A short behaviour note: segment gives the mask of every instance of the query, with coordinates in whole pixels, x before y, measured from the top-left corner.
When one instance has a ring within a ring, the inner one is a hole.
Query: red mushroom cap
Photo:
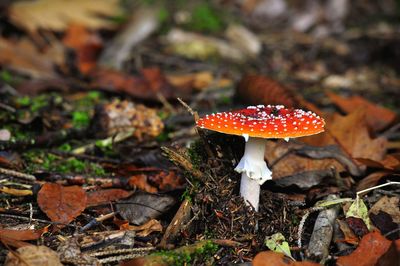
[[[250,106],[245,109],[227,112],[223,112],[207,115],[196,122],[197,126],[219,132],[229,134],[263,138],[292,138],[313,135],[324,131],[324,127],[325,123],[323,119],[311,111],[306,111],[299,109],[290,109],[286,108],[282,105],[258,105],[256,106]]]

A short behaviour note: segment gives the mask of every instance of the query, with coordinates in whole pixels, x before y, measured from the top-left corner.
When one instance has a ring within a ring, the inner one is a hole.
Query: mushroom
[[[239,163],[234,170],[242,174],[240,188],[240,193],[246,203],[251,205],[257,212],[259,205],[260,186],[266,181],[272,179],[272,171],[268,168],[264,158],[265,146],[267,139],[278,138],[282,138],[287,141],[291,138],[313,135],[323,132],[325,123],[323,119],[311,111],[306,111],[299,109],[290,109],[286,108],[282,105],[259,105],[255,106],[250,106],[245,109],[227,112],[214,113],[201,118],[196,121],[197,126],[207,129],[227,134],[240,135],[244,137],[246,142],[244,154]]]

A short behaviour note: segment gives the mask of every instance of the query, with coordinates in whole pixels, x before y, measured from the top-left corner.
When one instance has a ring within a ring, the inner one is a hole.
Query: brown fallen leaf
[[[48,227],[43,227],[45,228],[34,230],[30,229],[24,230],[2,229],[0,229],[0,241],[5,244],[9,246],[15,247],[17,248],[30,245],[32,245],[28,243],[23,241],[30,240],[36,240],[40,238],[44,233],[48,232]]]
[[[103,204],[107,204],[107,203],[131,196],[134,192],[124,190],[122,189],[106,189],[104,190],[100,190],[89,192],[87,192],[87,207],[95,206]]]
[[[87,73],[91,70],[96,66],[96,61],[100,51],[102,49],[103,45],[102,41],[100,37],[97,33],[90,31],[84,26],[80,24],[71,24],[68,28],[63,39],[63,42],[66,46],[75,50],[77,57],[77,62],[79,70],[83,73]]]
[[[83,212],[86,207],[87,197],[85,191],[81,187],[77,186],[64,187],[58,184],[49,183],[45,183],[40,190],[38,194],[37,201],[40,208],[52,221],[61,223],[68,224],[72,221]]]
[[[163,228],[161,224],[158,220],[154,219],[152,219],[150,220],[144,224],[139,226],[129,225],[127,226],[126,230],[129,230],[136,231],[138,236],[144,237],[147,236],[153,232],[162,232]]]
[[[151,193],[155,193],[159,190],[156,187],[150,184],[149,184],[147,175],[143,174],[139,174],[130,177],[128,182],[131,188],[132,187],[136,187],[141,190]]]
[[[35,246],[31,245],[33,246],[28,246],[19,248],[14,252],[9,251],[5,262],[5,266],[9,266],[38,265],[44,265],[61,266],[63,265],[60,261],[59,257],[57,253],[51,249],[45,246]]]
[[[337,221],[339,225],[340,229],[344,236],[344,239],[342,240],[336,241],[338,242],[342,241],[354,245],[359,243],[359,239],[354,233],[346,222],[341,220],[337,220]]]
[[[57,31],[61,31],[67,28],[68,25],[72,23],[78,23],[92,29],[107,28],[115,27],[115,23],[110,20],[105,19],[104,16],[113,16],[118,15],[120,8],[119,10],[118,0],[100,0],[95,2],[88,0],[38,0],[34,1],[21,1],[15,2],[10,6],[9,14],[12,22],[22,27],[31,32],[35,32],[41,29],[45,29]],[[103,17],[98,16],[103,14]]]
[[[280,141],[274,142],[270,141],[266,146],[265,156],[268,160],[268,164],[273,167],[273,179],[277,179],[299,173],[306,172],[322,170],[329,170],[332,166],[339,172],[344,170],[344,167],[339,162],[335,160],[330,158],[322,159],[313,159],[297,155],[295,152],[290,152],[293,150],[305,145],[304,144],[293,142],[295,141],[284,142],[286,141]]]
[[[138,99],[156,101],[160,100],[158,94],[161,95],[167,99],[175,99],[175,94],[173,91],[171,86],[158,68],[147,68],[141,70],[141,76],[135,76],[126,74],[118,71],[107,69],[101,69],[93,70],[90,74],[90,76],[93,80],[91,87],[98,89],[102,89],[113,92],[120,93],[124,93]]]
[[[332,117],[324,117],[326,121],[326,131],[323,133],[309,137],[303,138],[302,140],[308,143],[310,142],[314,145],[320,146],[337,144],[348,154],[353,158],[365,158],[379,161],[383,159],[386,153],[387,144],[387,140],[383,137],[374,138],[370,136],[366,122],[366,112],[365,108],[360,108],[345,116],[340,115],[335,113]]]
[[[230,86],[232,84],[232,80],[225,78],[215,78],[211,72],[207,71],[203,71],[194,73],[186,74],[172,74],[166,75],[166,79],[175,87],[192,89],[193,88],[197,90],[201,90],[207,88],[211,86],[219,88],[226,87]]]
[[[355,251],[348,255],[339,257],[337,261],[337,266],[351,266],[355,265],[362,266],[387,265],[397,265],[398,261],[398,255],[395,248],[394,244],[381,235],[379,232],[376,231],[369,233],[362,238],[359,245]]]
[[[400,224],[400,212],[399,203],[400,201],[398,197],[390,197],[384,196],[377,201],[371,208],[368,213],[378,214],[380,212],[378,211],[383,211],[390,215],[395,223]]]
[[[359,191],[369,188],[370,188],[378,184],[381,179],[391,173],[390,171],[377,171],[370,174],[359,181],[357,185],[356,190]]]
[[[252,265],[255,266],[316,266],[320,265],[320,264],[308,261],[301,261],[303,262],[294,261],[291,259],[287,257],[282,253],[280,253],[272,251],[265,251],[257,254],[253,260]]]
[[[0,38],[0,50],[2,51],[0,54],[0,63],[5,68],[17,71],[30,76],[38,78],[52,78],[57,76],[54,66],[64,64],[64,47],[60,43],[53,41],[51,46],[49,46],[42,52],[37,49],[32,42],[27,39],[23,39],[18,41],[13,41],[2,38]]]
[[[331,100],[331,101],[338,106],[342,110],[347,113],[350,113],[361,107],[365,108],[366,116],[366,122],[369,128],[375,131],[379,131],[385,128],[391,124],[397,117],[396,113],[388,109],[373,103],[360,96],[356,95],[348,98],[345,98],[331,92],[326,93]]]

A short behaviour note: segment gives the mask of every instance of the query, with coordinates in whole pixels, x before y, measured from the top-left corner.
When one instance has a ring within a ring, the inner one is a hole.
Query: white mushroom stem
[[[267,140],[262,138],[258,138],[250,137],[245,145],[245,152],[238,165],[236,166],[235,171],[242,173],[240,191],[241,196],[244,198],[245,202],[253,206],[256,212],[258,211],[259,205],[260,190],[260,186],[267,180],[272,179],[272,173],[264,160],[265,145]]]

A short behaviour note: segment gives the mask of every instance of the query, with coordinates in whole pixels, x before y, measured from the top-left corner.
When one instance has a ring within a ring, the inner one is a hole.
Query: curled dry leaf
[[[186,74],[170,74],[166,76],[166,80],[174,86],[183,89],[185,88],[190,89],[195,88],[193,89],[199,90],[207,88],[211,86],[219,88],[226,87],[230,86],[232,84],[232,80],[225,78],[218,78],[214,77],[212,73],[208,71],[202,71],[194,73]]]
[[[367,125],[369,126],[369,128],[375,131],[379,131],[385,128],[391,124],[396,118],[396,113],[388,109],[381,106],[375,104],[367,100],[360,96],[353,96],[349,98],[345,98],[335,94],[329,91],[328,95],[332,102],[338,106],[342,110],[347,113],[350,113],[361,107],[365,108],[366,117],[365,117]]]
[[[12,252],[8,253],[5,263],[5,266],[12,266],[33,265],[44,265],[61,266],[63,265],[60,261],[58,254],[56,252],[45,246],[25,246],[27,247],[22,247],[16,250],[16,253]]]
[[[300,262],[294,261],[283,254],[272,251],[265,251],[257,254],[253,260],[252,264],[254,265],[252,266],[316,266],[320,265],[320,264],[308,261],[304,261]]]
[[[281,104],[288,108],[297,107],[300,105],[294,93],[287,88],[276,81],[266,77],[258,75],[245,75],[241,80],[236,88],[236,96],[242,101],[246,103],[255,105],[260,104]]]
[[[104,190],[100,190],[89,192],[87,194],[87,207],[100,205],[103,204],[107,204],[107,203],[131,196],[134,193],[132,192],[121,189],[106,189]]]
[[[87,197],[85,192],[81,187],[77,186],[64,187],[58,184],[49,183],[45,183],[40,190],[38,194],[37,201],[40,208],[52,221],[61,223],[68,224],[83,212],[86,207]]]
[[[371,208],[369,211],[370,215],[372,213],[378,215],[379,211],[383,211],[390,215],[395,223],[400,224],[400,216],[399,201],[400,201],[398,197],[390,197],[384,196],[376,202]]]
[[[153,232],[162,232],[163,228],[161,224],[158,220],[154,219],[152,219],[150,220],[144,224],[139,226],[129,225],[128,225],[126,229],[129,230],[136,231],[138,236],[144,237],[147,236]]]
[[[362,266],[385,265],[397,265],[398,261],[398,255],[394,243],[388,240],[379,233],[375,231],[367,234],[361,240],[359,245],[355,251],[348,255],[339,257],[337,261],[337,265],[344,266],[349,266],[358,265]]]

